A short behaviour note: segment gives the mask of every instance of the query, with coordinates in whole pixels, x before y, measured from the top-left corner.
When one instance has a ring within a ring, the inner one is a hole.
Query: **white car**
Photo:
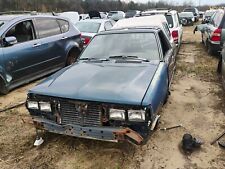
[[[70,20],[70,22],[74,25],[80,20],[80,16],[79,16],[78,12],[69,11],[67,12],[59,13],[59,15],[64,17]]]
[[[178,12],[175,10],[159,10],[155,9],[157,10],[151,10],[142,12],[141,15],[144,16],[160,14],[166,15],[164,16],[166,17],[170,30],[171,33],[175,43],[176,43],[179,49],[180,46],[182,41],[183,29],[182,25],[179,20]]]
[[[75,24],[75,27],[81,32],[81,36],[82,38],[84,47],[86,47],[88,43],[89,43],[93,36],[94,36],[98,33],[104,31],[106,31],[112,28],[115,23],[115,21],[108,19],[88,19],[84,20],[81,20]]]
[[[113,20],[116,21],[120,20],[121,19],[125,18],[125,13],[122,11],[110,11],[108,14],[108,18]]]
[[[159,27],[167,36],[170,41],[171,45],[174,46],[174,41],[169,29],[168,23],[165,16],[163,15],[153,15],[151,16],[145,16],[130,18],[125,19],[117,21],[115,24],[112,29],[120,29],[132,27],[136,26],[137,27]]]

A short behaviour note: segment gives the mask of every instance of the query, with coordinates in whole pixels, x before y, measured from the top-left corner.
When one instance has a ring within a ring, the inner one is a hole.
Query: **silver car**
[[[91,38],[97,34],[98,33],[104,31],[110,30],[113,26],[115,23],[115,21],[108,19],[85,19],[87,20],[82,20],[76,23],[75,25],[77,29],[81,32],[81,36],[83,41],[84,47],[90,42]]]

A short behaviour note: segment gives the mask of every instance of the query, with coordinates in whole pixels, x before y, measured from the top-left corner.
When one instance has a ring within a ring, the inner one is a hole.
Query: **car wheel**
[[[217,69],[217,73],[220,74],[221,74],[222,70],[222,57],[220,56],[218,63]]]
[[[72,64],[77,61],[78,58],[80,54],[80,51],[78,49],[74,49],[70,51],[67,58],[66,65],[67,66]]]
[[[213,55],[214,53],[212,47],[209,43],[208,41],[207,43],[207,50],[208,54]]]
[[[3,94],[1,95],[5,95],[9,93],[9,91],[7,87],[5,85],[3,81],[3,79],[2,81],[0,77],[0,95]]]

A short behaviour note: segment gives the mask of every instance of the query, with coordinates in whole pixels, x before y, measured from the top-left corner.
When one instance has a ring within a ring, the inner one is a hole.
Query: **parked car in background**
[[[186,8],[182,11],[185,12],[192,12],[194,16],[195,20],[195,22],[199,21],[199,17],[200,17],[198,9],[194,7],[188,7],[190,8]]]
[[[203,16],[202,23],[205,23],[210,22],[211,18],[216,11],[217,10],[207,10],[204,14]]]
[[[188,26],[189,25],[193,26],[193,25],[195,21],[195,20],[194,16],[192,12],[183,12],[179,13],[179,15],[180,21],[183,26]]]
[[[203,17],[205,13],[206,12],[200,11],[199,12],[199,17],[202,18],[203,18]]]
[[[152,27],[139,28],[134,25],[134,28],[105,31],[96,35],[80,56],[79,61],[71,66],[60,71],[47,79],[29,91],[26,105],[34,122],[36,129],[61,134],[85,138],[117,142],[126,141],[138,144],[143,143],[148,137],[149,133],[153,130],[158,119],[158,112],[167,99],[169,92],[169,85],[171,82],[174,69],[173,49],[167,37],[161,29]]]
[[[89,14],[80,14],[79,16],[79,20],[81,20],[90,19],[90,18]]]
[[[141,16],[140,15],[141,12],[137,10],[128,10],[125,14],[125,18],[129,18],[137,16]]]
[[[211,20],[201,25],[202,38],[202,42],[204,43],[207,48],[209,54],[216,54],[223,49],[222,48],[222,47],[225,41],[225,11],[222,9],[220,9],[216,11],[211,18]]]
[[[125,18],[125,13],[122,11],[110,11],[108,14],[108,18],[113,20],[116,21],[120,20],[121,19]]]
[[[59,13],[59,15],[68,19],[69,19],[70,22],[74,25],[80,20],[80,16],[79,16],[78,12],[69,11],[67,12]]]
[[[146,16],[151,15],[161,14],[165,15],[166,18],[170,29],[170,31],[175,43],[178,45],[178,49],[180,46],[182,41],[183,29],[182,25],[179,20],[178,12],[174,10],[160,9],[155,9],[153,10],[145,11],[141,13],[142,16]]]
[[[110,19],[88,19],[86,20],[82,20],[76,23],[75,25],[77,28],[81,33],[81,35],[83,42],[84,48],[89,43],[92,37],[98,33],[103,31],[110,30],[113,26],[115,23],[116,22]]]
[[[18,86],[26,83],[54,72],[64,67],[73,63],[79,55],[82,49],[82,42],[80,36],[80,32],[67,20],[62,17],[57,16],[27,15],[20,16],[14,15],[9,16],[0,16],[0,27],[1,25],[0,34],[1,38],[0,49],[0,94],[7,94],[12,89]]]
[[[107,19],[108,13],[106,12],[100,12],[101,18],[103,19]]]
[[[112,29],[120,29],[125,28],[134,27],[134,25],[138,27],[157,27],[161,29],[167,37],[169,40],[171,44],[174,48],[176,47],[172,36],[169,29],[168,23],[165,16],[160,14],[158,15],[144,16],[132,18],[128,18],[126,19],[120,20],[117,22],[115,24]]]

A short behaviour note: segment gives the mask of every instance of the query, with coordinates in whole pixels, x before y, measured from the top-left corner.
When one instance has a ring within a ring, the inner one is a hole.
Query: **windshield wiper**
[[[133,56],[119,55],[114,55],[116,56],[111,56],[108,58],[115,59],[129,59],[140,60],[146,62],[151,62],[147,59],[138,57],[139,56]]]
[[[79,60],[93,61],[109,61],[109,59],[103,58],[80,58]]]

